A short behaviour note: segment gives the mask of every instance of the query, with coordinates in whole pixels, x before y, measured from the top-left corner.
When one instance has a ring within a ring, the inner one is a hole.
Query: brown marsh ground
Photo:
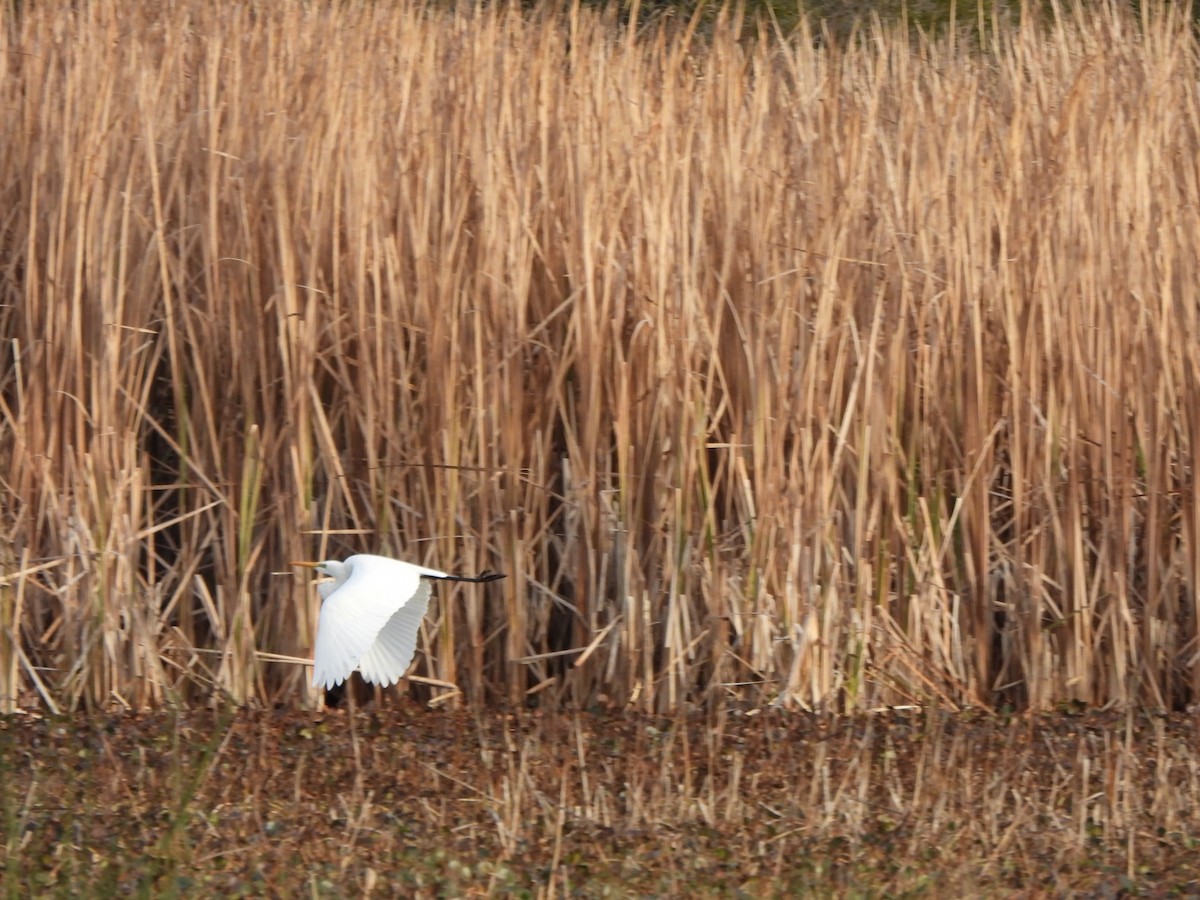
[[[1196,717],[1061,711],[1049,715],[1008,718],[911,710],[843,718],[773,710],[659,717],[625,711],[572,713],[431,711],[407,702],[368,710],[221,714],[206,711],[1,720],[4,861],[0,874],[8,896],[313,896],[742,897],[1196,896],[1200,894],[1200,731]]]

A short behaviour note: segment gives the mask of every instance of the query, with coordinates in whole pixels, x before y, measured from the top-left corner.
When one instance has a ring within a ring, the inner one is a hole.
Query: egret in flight
[[[487,571],[475,577],[459,576],[377,555],[357,554],[342,561],[296,562],[292,565],[311,568],[334,579],[317,585],[322,600],[315,648],[313,685],[329,689],[344,682],[357,667],[365,681],[386,687],[399,681],[407,670],[415,652],[417,634],[428,605],[433,580],[485,583],[503,578],[503,574]]]

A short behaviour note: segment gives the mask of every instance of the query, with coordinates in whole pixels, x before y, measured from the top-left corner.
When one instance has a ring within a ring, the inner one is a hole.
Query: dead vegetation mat
[[[1061,710],[1053,715],[1009,718],[908,709],[844,719],[764,709],[659,717],[602,711],[572,713],[432,711],[406,703],[354,712],[200,712],[42,717],[26,714],[0,719],[0,778],[3,782],[3,881],[7,896],[78,894],[308,896],[684,896],[771,895],[933,896],[977,894],[1200,896],[1200,856],[1196,815],[1200,771],[1196,716]]]

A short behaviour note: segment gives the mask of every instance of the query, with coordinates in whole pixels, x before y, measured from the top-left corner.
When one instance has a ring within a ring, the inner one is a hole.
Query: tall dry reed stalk
[[[1182,14],[1074,10],[1045,27],[993,33],[982,48],[918,45],[878,27],[841,50],[801,36],[738,42],[724,24],[707,40],[680,29],[632,36],[587,12],[437,11],[410,4],[236,6],[191,0],[162,7],[100,1],[6,6],[0,29],[0,491],[0,698],[7,709],[38,696],[46,706],[199,702],[219,693],[240,702],[316,702],[301,665],[316,628],[315,592],[284,561],[375,550],[450,569],[500,568],[511,576],[496,589],[443,589],[423,632],[417,674],[458,685],[467,700],[610,702],[660,709],[695,700],[790,703],[848,711],[894,703],[1051,705],[1057,702],[1187,704],[1198,694],[1200,390],[1196,353],[1200,194],[1197,47]]]

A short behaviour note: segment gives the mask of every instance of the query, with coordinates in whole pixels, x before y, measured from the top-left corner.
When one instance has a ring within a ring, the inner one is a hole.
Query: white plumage
[[[357,667],[366,682],[387,686],[399,681],[408,669],[415,652],[417,635],[431,595],[431,580],[451,580],[480,583],[502,578],[500,574],[486,572],[476,577],[457,576],[378,555],[358,554],[341,561],[329,560],[317,563],[296,563],[333,577],[333,581],[320,584],[317,589],[322,599],[314,657],[313,685],[328,689],[345,681]]]

